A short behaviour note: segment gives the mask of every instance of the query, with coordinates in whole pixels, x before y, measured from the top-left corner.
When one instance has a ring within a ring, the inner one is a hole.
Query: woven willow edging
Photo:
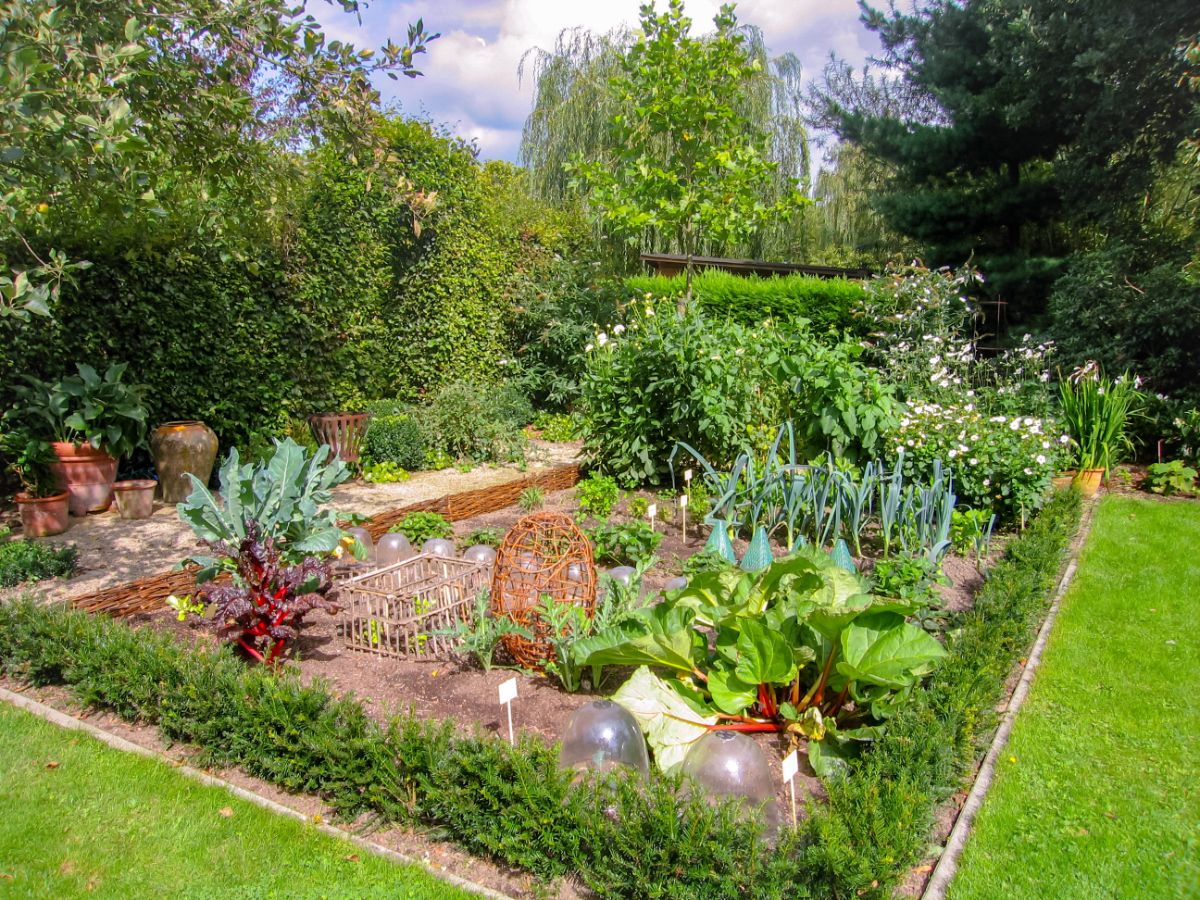
[[[514,504],[525,489],[534,485],[549,491],[566,489],[575,485],[579,477],[579,465],[569,464],[559,466],[519,479],[480,489],[465,491],[388,510],[373,517],[364,525],[376,540],[412,511],[438,511],[450,520],[455,521],[498,510]],[[101,612],[120,617],[155,611],[165,607],[167,598],[173,594],[189,594],[195,588],[194,567],[155,574],[98,591],[71,597],[69,603],[88,612]]]

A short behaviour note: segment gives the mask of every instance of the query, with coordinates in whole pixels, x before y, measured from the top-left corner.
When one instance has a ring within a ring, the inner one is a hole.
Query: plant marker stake
[[[657,504],[650,504],[647,509],[647,515],[649,519],[651,530],[655,531],[655,523],[657,512]]]
[[[684,478],[686,485],[686,489],[690,489],[690,483],[693,477],[693,471],[690,467],[684,471]]]
[[[681,509],[682,523],[682,540],[686,545],[687,537],[687,516],[688,496],[686,493],[679,496],[679,504]]]
[[[517,680],[515,676],[500,684],[498,690],[500,704],[506,706],[510,745],[515,745],[515,741],[511,709],[512,700],[516,699],[517,695]]]
[[[789,784],[791,804],[791,815],[793,828],[797,823],[796,798],[794,780],[798,772],[798,751],[794,749],[782,760],[782,772],[783,780]]]

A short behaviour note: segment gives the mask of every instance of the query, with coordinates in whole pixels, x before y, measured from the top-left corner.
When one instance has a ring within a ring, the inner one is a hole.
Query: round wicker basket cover
[[[550,628],[537,611],[547,595],[555,602],[581,606],[590,619],[595,609],[597,578],[590,542],[567,514],[553,512],[541,512],[522,517],[508,533],[498,549],[493,572],[490,608],[493,615],[506,617],[523,626],[534,636],[533,640],[512,633],[503,637],[503,646],[519,664],[529,669],[539,669],[553,657],[553,649],[546,639]]]

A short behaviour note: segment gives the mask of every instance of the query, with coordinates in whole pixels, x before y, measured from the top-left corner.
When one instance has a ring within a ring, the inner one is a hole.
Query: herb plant
[[[453,525],[441,514],[430,511],[415,511],[408,514],[398,523],[390,528],[389,532],[402,533],[407,537],[413,547],[418,548],[422,546],[426,540],[433,538],[450,538],[453,534]]]
[[[597,561],[619,564],[635,564],[651,557],[663,538],[662,533],[654,531],[647,522],[640,520],[611,525],[603,524],[586,531],[587,536],[592,540]]]
[[[485,527],[476,529],[467,534],[460,542],[460,546],[467,547],[479,545],[498,548],[502,542],[505,534],[505,529],[496,527]]]
[[[33,498],[45,498],[57,495],[63,491],[51,467],[58,459],[52,447],[46,441],[31,437],[23,431],[15,431],[0,435],[0,451],[8,460],[8,469],[17,479],[24,493]]]
[[[485,590],[477,594],[471,618],[467,621],[460,621],[446,634],[458,640],[455,649],[456,654],[470,654],[484,671],[491,671],[496,648],[506,634],[514,634],[529,640],[533,639],[532,632],[506,617],[493,617],[490,612],[489,592]]]
[[[537,485],[533,485],[524,489],[521,493],[518,499],[518,506],[524,511],[528,513],[538,510],[544,505],[545,499],[545,493],[544,489]]]
[[[587,478],[579,482],[576,487],[576,498],[578,505],[578,515],[580,519],[591,517],[601,521],[606,521],[620,499],[620,491],[614,478],[593,473]]]

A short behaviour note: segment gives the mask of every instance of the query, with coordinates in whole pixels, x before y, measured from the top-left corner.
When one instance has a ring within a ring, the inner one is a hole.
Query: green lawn
[[[976,822],[950,893],[953,898],[1007,898],[1200,897],[1200,503],[1158,503],[1144,500],[1108,498],[1103,501],[1031,691],[1018,717],[995,781]]]
[[[220,788],[201,785],[158,762],[113,749],[81,733],[67,731],[0,702],[0,897],[185,897],[192,898],[339,897],[465,898],[470,896],[414,867],[399,866],[304,824],[243,802]]]

